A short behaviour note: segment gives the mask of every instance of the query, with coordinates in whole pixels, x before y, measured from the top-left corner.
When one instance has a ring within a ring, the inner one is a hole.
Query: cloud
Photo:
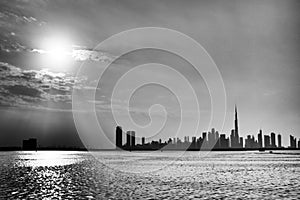
[[[72,92],[74,88],[86,91],[95,90],[93,89],[99,90],[99,88],[95,87],[95,80],[90,80],[86,77],[76,77],[72,74],[64,73],[58,73],[52,72],[47,69],[37,70],[25,70],[5,62],[0,62],[0,106],[5,107],[12,107],[61,111],[72,111]],[[107,96],[102,95],[97,97],[96,107],[97,111],[104,112],[108,112],[110,108],[110,100]],[[120,101],[118,103],[118,110],[122,111],[126,111],[127,107],[124,102]],[[87,103],[93,103],[94,99],[89,99]],[[144,112],[140,110],[134,110],[137,112]]]
[[[108,63],[108,62],[112,62],[115,58],[114,56],[108,53],[94,50],[84,49],[75,49],[77,50],[73,50],[72,55],[73,58],[78,61],[84,61],[88,60],[97,61]]]
[[[97,50],[85,49],[79,49],[75,48],[77,49],[73,49],[71,53],[69,53],[69,57],[70,56],[76,61],[89,61],[87,60],[93,61],[107,63],[112,62],[116,57],[109,53]],[[46,54],[50,52],[40,49],[25,49],[28,51],[34,53],[42,54]]]
[[[76,78],[70,74],[58,73],[54,73],[47,70],[23,70],[7,63],[0,62],[0,106],[26,107],[30,107],[50,109],[71,109],[71,95],[74,85],[82,83],[86,81],[85,77],[81,78]]]
[[[20,85],[15,85],[7,87],[8,91],[12,94],[27,96],[32,97],[36,97],[41,95],[41,91],[34,88],[30,88],[26,86]]]
[[[45,21],[38,16],[37,12],[32,11],[35,9],[40,9],[44,8],[49,3],[45,1],[28,1],[4,0],[0,2],[0,51],[8,53],[21,52],[25,52],[43,54],[47,54],[48,52],[42,49],[36,49],[26,42],[28,39],[28,33],[32,32],[32,30],[39,30],[39,28],[50,23]],[[73,50],[68,54],[76,61],[87,61],[87,60],[99,62],[111,62],[114,58],[114,56],[106,52],[90,49],[86,47],[75,45],[72,46]]]
[[[0,51],[7,52],[18,52],[22,51],[27,50],[26,45],[22,44],[21,40],[25,37],[23,32],[29,29],[33,26],[37,26],[38,27],[44,25],[46,22],[39,20],[33,16],[31,11],[29,11],[30,5],[19,1],[9,0],[9,1],[5,0],[0,2]]]

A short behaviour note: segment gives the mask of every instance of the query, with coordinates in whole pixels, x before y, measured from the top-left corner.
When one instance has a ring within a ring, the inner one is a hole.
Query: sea
[[[256,151],[200,152],[166,151],[144,152],[104,151],[87,152],[83,151],[9,151],[0,153],[0,199],[300,199],[300,151],[272,151],[260,152]]]

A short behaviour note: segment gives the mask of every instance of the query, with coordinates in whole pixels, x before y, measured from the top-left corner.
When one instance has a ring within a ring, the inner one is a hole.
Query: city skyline
[[[170,146],[162,150],[174,149],[175,150],[197,150],[201,149],[206,150],[227,150],[225,149],[231,150],[252,149],[256,150],[263,149],[276,149],[280,150],[287,149],[300,149],[300,137],[298,140],[292,135],[290,135],[290,146],[281,146],[281,135],[279,134],[277,135],[278,139],[272,139],[272,135],[276,136],[276,134],[272,132],[270,135],[264,135],[263,143],[261,147],[259,144],[259,140],[253,135],[247,135],[247,138],[240,137],[239,147],[235,146],[230,139],[226,134],[220,134],[212,128],[211,132],[202,132],[202,137],[191,137],[191,141],[189,136],[184,136],[184,139],[180,138],[170,138],[164,141],[161,139],[157,140],[147,141],[145,137],[141,137],[141,143],[134,143],[128,142],[136,139],[135,135],[131,135],[127,132],[135,132],[133,131],[128,131],[124,134],[126,138],[124,145],[118,147],[117,149],[134,150],[144,150],[142,149],[151,150],[149,149],[158,150],[168,145]],[[216,138],[212,139],[214,135]],[[120,140],[123,141],[123,139]]]
[[[136,143],[136,138],[135,131],[124,131],[124,135],[121,125],[116,127],[116,136],[115,141],[116,145],[116,149],[134,150],[153,149],[186,149],[193,150],[200,149],[207,150],[211,149],[215,150],[236,149],[273,149],[296,148],[300,148],[300,137],[298,140],[292,135],[289,136],[290,140],[290,145],[286,147],[282,146],[282,141],[281,134],[277,134],[277,141],[276,139],[276,135],[273,131],[269,134],[264,134],[261,128],[257,134],[257,140],[254,135],[248,135],[244,138],[239,136],[239,132],[238,115],[237,107],[235,104],[234,115],[234,129],[231,130],[231,134],[227,137],[226,133],[220,133],[213,128],[207,132],[202,132],[202,135],[197,137],[192,135],[191,140],[189,136],[184,136],[183,142],[181,139],[183,138],[174,137],[164,141],[162,139],[156,140],[151,140],[147,142],[145,137],[138,137],[141,139],[141,143]],[[123,138],[126,139],[123,143]]]
[[[0,199],[111,199],[263,199],[299,199],[300,193],[300,57],[300,0],[88,0],[0,0]]]
[[[0,4],[1,25],[0,42],[0,111],[0,146],[20,146],[23,139],[33,137],[38,139],[42,146],[83,146],[82,141],[78,134],[74,123],[73,112],[84,112],[72,109],[72,92],[76,82],[85,86],[85,91],[90,91],[97,79],[95,71],[101,69],[119,53],[121,48],[133,47],[131,43],[124,41],[102,49],[93,49],[101,42],[113,35],[131,29],[143,27],[161,27],[175,30],[187,35],[202,45],[217,66],[224,83],[227,110],[224,124],[221,128],[216,124],[209,124],[213,110],[209,91],[203,77],[197,73],[186,60],[167,52],[148,50],[132,52],[121,57],[107,69],[97,88],[95,98],[88,99],[88,103],[95,104],[96,113],[104,132],[98,145],[88,144],[95,148],[114,148],[114,133],[111,129],[117,126],[111,112],[111,103],[116,104],[117,117],[124,118],[123,128],[145,134],[146,137],[168,138],[175,132],[181,120],[187,122],[186,131],[177,134],[182,137],[187,134],[193,135],[193,129],[189,122],[195,119],[195,109],[188,106],[184,110],[187,114],[181,119],[180,106],[175,96],[166,88],[155,85],[147,85],[138,89],[133,95],[129,103],[117,98],[113,103],[111,96],[114,86],[121,76],[137,66],[147,63],[160,63],[171,67],[185,77],[193,87],[199,102],[200,118],[199,130],[208,130],[214,127],[220,131],[230,133],[234,116],[234,103],[239,105],[239,136],[245,137],[250,133],[256,133],[260,127],[266,132],[282,133],[282,145],[289,146],[289,134],[300,137],[300,108],[299,104],[300,84],[299,76],[300,72],[298,55],[299,49],[299,30],[296,22],[300,15],[298,11],[298,4],[295,0],[281,1],[235,1],[229,0],[225,2],[217,0],[206,2],[191,0],[187,3],[179,0],[142,2],[135,0],[113,1],[107,0],[87,3],[78,1],[71,4],[66,1],[30,1],[2,0]],[[178,83],[178,77],[172,76],[166,71],[152,71],[153,65],[150,69],[141,71],[134,76],[143,79],[150,77],[157,77],[175,84],[178,91],[186,94],[186,88]],[[157,126],[147,132],[135,127],[125,114],[129,112],[133,122],[143,128],[150,122]],[[156,103],[165,108],[167,115],[160,109],[154,109],[152,115],[148,112]],[[77,71],[85,64],[84,76],[76,77]],[[166,119],[166,126],[158,133],[160,123]],[[184,101],[190,102],[192,97],[185,95]],[[218,113],[212,117],[222,118]],[[162,40],[169,38],[161,35]],[[134,38],[142,40],[144,36]],[[130,87],[130,82],[123,87]]]
[[[136,131],[130,130],[123,132],[121,125],[116,127],[115,138],[115,145],[117,149],[129,149],[133,147],[138,147],[140,148],[144,145],[148,146],[152,144],[157,148],[159,147],[161,148],[168,144],[171,144],[174,146],[169,149],[193,149],[197,148],[210,149],[258,149],[263,148],[272,149],[279,148],[277,149],[290,148],[300,148],[300,138],[298,138],[293,135],[289,135],[289,140],[288,145],[282,145],[282,135],[271,132],[268,134],[263,134],[263,130],[260,128],[257,134],[257,138],[255,138],[254,134],[246,135],[245,137],[239,136],[238,109],[235,103],[234,110],[234,120],[233,124],[234,128],[231,130],[230,134],[224,133],[220,133],[214,128],[211,129],[211,131],[202,132],[199,137],[193,136],[183,136],[183,139],[178,137],[169,138],[166,140],[162,140],[161,138],[157,140],[150,140],[147,142],[145,137],[136,137]],[[37,145],[37,138],[31,138],[27,140],[23,140],[23,145],[22,149],[33,149],[35,148],[26,147],[28,143],[33,141],[33,143],[37,148],[42,149],[78,149],[85,150],[90,148],[83,145],[73,146],[62,146],[52,145],[54,146]],[[12,147],[14,149],[20,149],[20,146],[16,145],[17,146],[7,146],[8,148]],[[181,144],[178,146],[173,144]],[[195,143],[197,144],[195,147]]]

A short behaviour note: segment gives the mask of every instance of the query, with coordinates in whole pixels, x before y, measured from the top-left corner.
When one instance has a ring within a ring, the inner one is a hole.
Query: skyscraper
[[[122,148],[122,127],[118,126],[116,128],[116,147],[121,148]]]
[[[277,137],[278,137],[278,148],[281,148],[282,147],[281,140],[281,135],[279,133]]]
[[[295,136],[290,135],[290,148],[296,148],[296,138],[293,137]]]
[[[238,124],[238,120],[237,107],[235,104],[235,116],[234,125],[234,129],[231,130],[230,141],[231,139],[231,148],[237,148],[241,147],[240,143],[239,142],[239,135]]]
[[[215,131],[213,128],[211,132],[208,132],[208,146],[209,148],[213,148],[215,144]]]
[[[199,149],[200,149],[203,143],[203,140],[200,136],[197,140],[196,148],[197,147]]]
[[[207,137],[207,133],[206,132],[202,132],[202,139],[203,137],[202,146],[203,149],[209,148],[206,146],[208,146]]]
[[[214,147],[216,148],[220,148],[220,138],[219,140],[220,135],[219,137],[219,133],[217,130],[215,134],[216,138],[216,143]]]
[[[226,138],[226,135],[224,134],[220,134],[220,148],[224,148],[223,149],[229,148],[228,141]]]
[[[145,137],[142,137],[142,145],[145,145]],[[170,139],[169,140],[170,142]],[[172,140],[171,141],[172,143]]]
[[[262,131],[260,128],[258,135],[258,144],[259,148],[262,148],[263,147],[262,138]]]
[[[131,147],[135,147],[135,131],[131,131]]]
[[[131,145],[131,131],[127,131],[126,134],[126,147],[130,147]]]
[[[184,138],[184,142],[187,143],[189,142],[189,136],[185,136]]]
[[[235,131],[233,128],[231,131],[230,139],[231,145],[230,143],[231,148],[234,148],[235,146]]]
[[[275,133],[271,132],[271,146],[272,148],[276,148],[276,137]]]
[[[243,137],[238,138],[240,139],[240,143],[239,144],[242,149],[244,146],[243,141]]]
[[[270,136],[266,135],[264,135],[264,144],[265,148],[270,148]]]
[[[205,132],[203,132],[202,135],[203,140],[207,141],[207,133]]]
[[[236,147],[239,147],[239,137],[238,122],[238,116],[237,111],[237,107],[235,104],[235,133],[234,131],[235,137],[235,143]]]
[[[196,148],[196,137],[192,137],[192,143],[190,147],[194,149]]]
[[[245,148],[255,148],[255,140],[253,135],[251,138],[251,134],[250,136],[249,134],[245,140]]]

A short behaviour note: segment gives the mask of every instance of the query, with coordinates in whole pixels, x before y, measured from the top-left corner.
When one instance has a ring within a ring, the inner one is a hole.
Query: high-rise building
[[[127,131],[126,134],[126,147],[130,147],[131,145],[131,131]]]
[[[220,148],[227,149],[225,148],[229,148],[228,142],[226,138],[226,135],[224,134],[220,134],[220,140],[219,138],[220,142]]]
[[[196,137],[192,137],[192,141],[191,148],[195,149],[196,147]]]
[[[263,147],[262,136],[262,131],[260,128],[258,135],[258,147],[261,148]]]
[[[240,148],[243,148],[244,146],[243,141],[243,137],[241,137],[239,138],[240,142],[239,145],[240,143]]]
[[[233,129],[231,130],[230,141],[230,147],[233,148],[235,147],[235,130]]]
[[[216,139],[216,143],[214,147],[216,148],[220,148],[220,140],[219,136],[220,138],[219,133],[217,130],[215,133]]]
[[[197,145],[196,143],[197,149],[200,149],[201,148],[203,143],[203,140],[200,136],[197,140]]]
[[[239,134],[238,131],[238,116],[237,111],[237,107],[235,104],[235,134],[238,135]]]
[[[207,134],[208,133],[204,132],[202,134],[202,140],[203,138],[202,145],[203,150],[204,149],[208,148]]]
[[[196,137],[192,137],[192,143],[195,143],[196,141]]]
[[[145,137],[142,137],[142,145],[145,145]],[[168,139],[171,140],[172,143],[172,139]]]
[[[290,135],[290,148],[296,148],[296,138],[293,137],[295,136]]]
[[[234,130],[235,138],[235,147],[239,147],[239,137],[238,122],[238,118],[237,107],[235,104],[235,132]]]
[[[271,146],[272,148],[276,148],[276,137],[275,133],[271,132],[270,136],[271,134]]]
[[[251,140],[251,145],[252,147],[250,148],[257,148],[258,146],[258,144],[256,140],[255,139],[254,135],[252,135]]]
[[[118,148],[122,148],[122,127],[118,126],[116,128],[116,147]]]
[[[215,137],[214,132],[212,133],[213,132],[208,132],[208,146],[209,148],[213,148],[213,147],[215,143]]]
[[[184,138],[184,142],[187,143],[189,142],[189,136],[185,136]]]
[[[225,145],[226,143],[226,148],[229,148],[229,138],[226,138],[225,142],[226,140],[226,142]]]
[[[135,131],[131,131],[131,147],[135,147]]]
[[[231,148],[239,148],[241,147],[239,139],[239,135],[238,122],[238,118],[237,107],[235,104],[235,110],[234,125],[234,129],[231,130],[230,140],[230,144]]]
[[[254,148],[255,146],[254,136],[250,137],[252,136],[250,135],[249,134],[245,140],[245,148]]]
[[[278,137],[278,148],[281,148],[282,147],[281,140],[281,135],[279,133],[277,137]]]
[[[204,139],[206,142],[207,138],[207,134],[208,133],[204,132],[202,134],[203,141]]]
[[[266,135],[264,135],[264,147],[266,148],[270,148],[271,147],[270,142],[270,136]]]

